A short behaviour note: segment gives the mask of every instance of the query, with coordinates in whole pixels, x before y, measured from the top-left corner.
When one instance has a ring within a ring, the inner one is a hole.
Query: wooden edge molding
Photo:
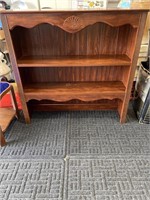
[[[79,31],[90,25],[92,25],[96,23],[104,23],[109,25],[110,26],[115,27],[122,26],[128,24],[130,24],[133,28],[137,28],[139,23],[140,15],[139,13],[116,13],[115,15],[112,13],[107,13],[107,14],[99,12],[100,13],[85,13],[79,12],[81,13],[65,13],[67,14],[62,13],[58,15],[53,13],[53,16],[51,13],[45,14],[34,14],[34,18],[32,18],[32,14],[25,13],[21,14],[7,14],[8,23],[9,25],[9,29],[12,30],[17,26],[19,26],[27,28],[32,28],[40,24],[47,23],[53,26],[57,26],[65,31],[70,33],[74,33]],[[28,24],[27,22],[28,19]]]
[[[64,95],[61,99],[61,97],[53,97],[49,98],[48,96],[48,98],[44,98],[44,99],[41,97],[34,97],[26,96],[26,102],[30,101],[31,100],[35,100],[39,101],[44,100],[49,100],[57,102],[66,102],[74,100],[78,100],[84,102],[94,102],[94,101],[106,99],[107,100],[116,100],[120,99],[118,100],[123,100],[124,97],[122,97],[121,94],[119,98],[117,97],[104,97],[106,98],[102,97],[81,97],[77,98],[67,97],[68,96],[64,97]]]

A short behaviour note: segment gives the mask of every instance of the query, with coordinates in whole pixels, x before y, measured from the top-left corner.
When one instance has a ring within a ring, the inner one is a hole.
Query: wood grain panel
[[[107,100],[106,99],[102,100],[89,102],[85,102],[77,100],[74,100],[66,102],[56,102],[48,100],[36,101],[38,100],[30,100],[28,103],[28,107],[29,105],[30,110],[43,111],[76,111],[97,110],[116,110],[118,106],[118,101],[120,101],[116,99],[112,100]]]
[[[127,111],[130,98],[131,91],[133,83],[135,72],[137,65],[138,55],[139,57],[140,46],[142,39],[143,34],[146,21],[147,15],[147,13],[143,13],[141,16],[140,20],[140,24],[136,34],[136,39],[132,41],[133,54],[131,67],[129,71],[129,74],[127,82],[126,92],[124,100],[120,107],[121,107],[120,112],[120,122],[123,123],[125,122],[126,118]]]
[[[125,54],[133,47],[128,43],[131,42],[130,37],[132,37],[132,33],[129,31],[133,29],[130,25],[126,25],[119,27],[112,27],[106,24],[102,23],[97,23],[92,26],[90,26],[83,30],[77,33],[72,34],[65,32],[58,27],[54,27],[48,24],[42,24],[30,29],[19,27],[17,27],[11,32],[17,58],[21,57],[20,54],[23,56],[65,56],[71,56],[78,55],[82,56],[101,55],[120,55]]]
[[[132,60],[134,53],[134,49],[137,39],[137,35],[138,29],[132,29],[130,26],[129,30],[129,34],[127,44],[128,42],[127,47],[127,49],[126,54],[127,54],[130,59],[131,57],[131,61]]]
[[[9,28],[12,29],[16,26],[20,26],[28,28],[31,28],[39,24],[44,23],[48,23],[54,26],[58,26],[59,27],[67,32],[74,33],[80,31],[86,27],[90,25],[92,25],[98,22],[103,22],[110,25],[111,26],[120,26],[125,24],[129,24],[133,26],[133,27],[137,27],[139,23],[139,16],[140,16],[138,12],[130,13],[126,11],[119,13],[121,12],[104,12],[106,13],[95,11],[87,11],[81,12],[77,11],[71,12],[65,12],[61,11],[63,12],[43,13],[34,13],[34,18],[33,16],[31,21],[31,13],[16,13],[15,15],[10,13],[11,14],[7,14]]]
[[[30,118],[26,102],[25,101],[21,79],[17,65],[16,57],[15,55],[15,51],[14,47],[15,47],[12,40],[11,34],[9,30],[8,25],[7,17],[6,15],[2,15],[1,18],[3,26],[3,29],[5,33],[6,39],[7,44],[9,52],[11,63],[13,70],[13,71],[15,75],[15,81],[16,81],[19,93],[21,102],[24,115],[25,119],[27,123],[30,123]],[[17,36],[18,36],[17,34],[16,37],[16,41],[20,42],[19,41]],[[17,51],[18,53],[19,45],[18,43]]]
[[[121,83],[123,82],[115,81],[109,82],[104,81],[106,82],[88,83],[90,82],[66,83],[44,83],[25,85],[24,87],[24,91],[26,99],[27,102],[31,99],[41,100],[44,99],[49,99],[55,101],[60,101],[60,102],[64,101],[68,101],[74,99],[78,99],[84,101],[92,101],[100,99],[115,99],[115,98],[123,100],[125,93],[125,86]]]
[[[17,61],[18,67],[72,67],[70,66],[74,67],[74,66],[78,67],[82,67],[87,66],[85,67],[94,66],[129,66],[131,63],[130,59],[125,55],[115,55],[111,54],[113,55],[108,55],[82,56],[24,56],[18,59]]]
[[[12,121],[16,114],[16,111],[11,108],[0,108],[0,117],[1,115],[0,119],[0,123],[2,131],[3,132],[5,132],[7,128],[10,124],[11,120]]]
[[[125,66],[121,66],[116,68],[116,66],[110,66],[106,67],[104,66],[99,68],[95,67],[81,67],[83,68],[78,67],[74,67],[60,68],[62,67],[54,68],[44,68],[46,67],[38,68],[33,67],[29,68],[19,68],[21,78],[23,83],[29,83],[58,82],[82,82],[87,81],[85,82],[92,81],[90,82],[99,81],[123,81],[123,77],[127,75],[128,74],[124,74],[126,68],[127,72],[130,68]]]
[[[120,117],[120,122],[125,122],[130,94],[139,51],[140,44],[147,15],[148,9],[133,9],[123,10],[119,9],[115,10],[88,10],[39,12],[3,12],[2,17],[3,26],[6,34],[6,39],[10,53],[10,57],[14,71],[20,94],[23,106],[23,110],[26,122],[30,122],[30,118],[26,101],[37,99],[39,100],[48,99],[60,102],[53,104],[54,108],[62,109],[66,104],[68,109],[77,109],[82,107],[89,109],[88,104],[98,109],[98,104],[102,109],[115,108],[119,111]],[[47,104],[43,103],[40,108],[48,108]],[[82,105],[78,105],[78,100],[82,101]],[[75,103],[69,104],[68,99]],[[32,106],[37,108],[38,104]]]

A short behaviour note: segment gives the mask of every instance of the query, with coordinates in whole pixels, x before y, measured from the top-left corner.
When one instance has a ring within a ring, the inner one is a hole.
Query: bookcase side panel
[[[9,51],[11,64],[14,72],[15,78],[18,88],[19,92],[22,105],[23,113],[24,113],[25,121],[28,123],[30,123],[30,118],[27,105],[25,100],[24,91],[23,93],[23,88],[19,72],[17,65],[17,64],[14,48],[11,36],[10,31],[8,26],[7,15],[3,14],[2,13],[1,18],[3,26],[3,30],[4,30],[7,43],[8,49]]]
[[[139,57],[140,46],[142,39],[143,34],[145,25],[146,24],[146,20],[148,12],[144,12],[142,13],[141,13],[139,26],[137,30],[138,31],[134,30],[132,36],[135,34],[135,38],[131,37],[131,47],[132,47],[129,52],[132,57],[132,61],[127,81],[126,93],[125,96],[124,101],[120,103],[118,108],[120,115],[120,122],[123,123],[125,122],[126,118],[127,111],[130,98],[132,86],[134,78],[135,72],[137,65],[138,55]],[[133,53],[133,57],[132,55]]]

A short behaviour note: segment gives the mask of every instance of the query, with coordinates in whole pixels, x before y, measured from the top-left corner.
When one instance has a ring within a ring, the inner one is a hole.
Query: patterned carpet
[[[7,135],[8,145],[0,149],[0,200],[150,200],[150,126],[145,124],[139,124],[132,110],[129,110],[126,124],[120,125],[117,113],[112,111],[59,112],[37,112],[33,113],[31,125],[27,125],[21,122],[17,121],[12,126]]]

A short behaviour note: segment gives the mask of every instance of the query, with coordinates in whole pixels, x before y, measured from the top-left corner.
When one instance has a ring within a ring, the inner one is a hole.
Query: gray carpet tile
[[[125,126],[119,128],[115,126],[99,127],[91,127],[91,129],[87,129],[89,128],[85,126],[79,126],[77,127],[76,125],[72,124],[72,128],[70,132],[70,134],[68,138],[68,154],[72,156],[81,155],[85,156],[86,155],[113,154],[148,154],[150,151],[149,139],[148,132],[148,127],[141,131],[143,132],[138,131],[136,132],[134,128],[135,127],[130,128],[126,127],[126,131],[124,127]],[[82,123],[86,123],[84,119]]]
[[[111,155],[120,154],[124,155],[129,154],[133,155],[142,154],[150,154],[150,125],[146,124],[141,125],[137,121],[132,111],[129,111],[127,124],[120,124],[116,116],[116,112],[108,112],[90,112],[80,113],[76,118],[76,113],[72,113],[70,121],[70,127],[69,134],[67,138],[67,153],[71,156],[75,156],[79,155],[86,156],[94,155],[92,156],[103,155]],[[107,119],[107,113],[109,117]]]
[[[7,146],[0,148],[0,156],[3,158],[37,158],[45,158],[56,157],[61,158],[59,157],[64,157],[66,153],[66,136],[68,128],[67,115],[66,113],[49,113],[45,112],[39,113],[38,112],[33,114],[32,120],[31,124],[27,124],[17,121],[16,121],[11,129],[7,138],[7,142],[8,142]]]
[[[16,121],[11,129],[7,139],[8,145],[3,148],[0,148],[0,156],[3,158],[50,158],[64,158],[66,155],[75,156],[79,155],[86,156],[108,155],[107,154],[111,155],[120,154],[146,154],[150,153],[150,147],[149,143],[150,139],[150,135],[148,134],[150,131],[150,126],[145,124],[139,124],[136,119],[132,112],[129,113],[127,123],[122,125],[120,123],[116,112],[110,111],[87,111],[83,112],[68,112],[50,113],[46,112],[38,113],[35,112],[32,117],[32,121],[29,125]]]
[[[1,160],[0,165],[0,200],[35,200],[33,199],[40,200],[62,200],[63,192],[64,167],[64,164],[62,160],[26,160],[15,160],[10,159],[6,160]]]
[[[104,157],[100,159],[77,159],[69,158],[66,169],[66,174],[67,174],[65,182],[66,183],[65,187],[64,198],[66,200],[150,200],[150,175],[149,177],[150,169],[150,160],[145,158],[140,158],[136,157],[130,158],[116,158],[116,159]]]
[[[4,147],[0,148],[0,200],[150,200],[150,126],[145,124],[139,124],[132,110],[128,110],[127,123],[123,124],[119,124],[119,118],[117,113],[113,111],[57,112],[33,112],[31,124],[27,125],[19,121],[15,121],[6,134],[8,144]]]

